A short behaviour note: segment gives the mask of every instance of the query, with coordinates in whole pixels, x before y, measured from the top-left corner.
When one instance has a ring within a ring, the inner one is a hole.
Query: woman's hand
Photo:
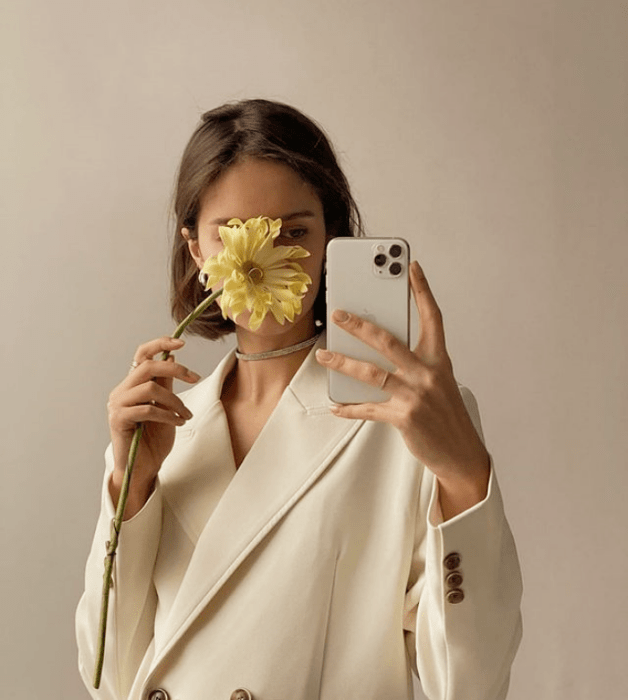
[[[466,410],[453,373],[452,364],[446,349],[442,315],[419,264],[415,260],[410,267],[410,283],[421,321],[421,331],[417,347],[412,351],[387,331],[355,315],[336,310],[331,319],[340,327],[377,350],[398,368],[393,374],[373,364],[359,361],[337,353],[318,350],[317,360],[325,366],[380,388],[392,395],[386,402],[335,406],[331,409],[337,416],[387,422],[398,428],[412,454],[432,471],[438,479],[441,508],[445,520],[484,499],[487,490],[489,471],[489,456]]]
[[[126,520],[140,510],[150,495],[159,469],[174,444],[175,427],[183,425],[193,415],[172,391],[174,377],[192,384],[200,379],[199,375],[176,363],[171,355],[167,361],[153,359],[155,355],[180,349],[185,341],[163,336],[139,346],[134,356],[134,367],[127,376],[110,394],[108,406],[109,423],[114,456],[114,470],[109,487],[115,505],[118,499],[133,435],[138,423],[145,423],[133,471],[128,499],[125,511]]]

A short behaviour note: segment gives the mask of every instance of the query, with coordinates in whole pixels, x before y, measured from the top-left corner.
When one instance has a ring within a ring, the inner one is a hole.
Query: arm
[[[438,483],[426,469],[422,491],[430,499],[419,510],[411,573],[406,598],[404,626],[407,631],[407,644],[410,656],[415,662],[425,695],[432,700],[503,700],[506,696],[512,663],[521,638],[521,622],[520,605],[522,590],[521,574],[515,544],[505,516],[497,479],[491,464],[487,493],[484,499],[464,512],[444,521],[440,507]],[[460,390],[479,434],[481,430],[476,402],[470,392],[464,388]]]
[[[435,483],[432,493],[427,531],[417,544],[414,554],[413,573],[418,575],[407,592],[405,622],[409,654],[416,664],[424,693],[431,700],[503,700],[506,696],[512,663],[521,638],[521,580],[518,560],[512,536],[504,515],[498,484],[492,472],[486,499],[468,511],[444,523],[439,523]],[[462,592],[448,598],[451,590],[446,578],[455,571],[463,577],[456,590]],[[447,567],[454,552],[460,557],[457,569],[451,570]]]
[[[331,409],[340,417],[381,421],[392,424],[399,430],[411,454],[426,467],[422,494],[431,494],[429,503],[422,502],[405,607],[411,661],[416,664],[426,695],[432,700],[503,700],[507,691],[510,668],[521,634],[520,612],[521,580],[515,547],[504,513],[489,454],[483,443],[477,404],[469,391],[458,386],[446,347],[442,316],[419,264],[412,262],[409,278],[421,321],[419,342],[413,351],[383,329],[355,315],[335,310],[331,318],[345,330],[373,347],[398,368],[392,374],[373,364],[359,361],[337,353],[317,351],[317,359],[324,365],[391,393],[386,402],[336,406]]]
[[[110,394],[108,406],[111,442],[106,454],[107,465],[100,515],[92,548],[86,567],[85,590],[77,611],[76,622],[81,673],[87,686],[95,697],[117,700],[126,696],[153,634],[156,595],[153,589],[152,576],[161,530],[161,496],[158,473],[175,440],[175,426],[183,425],[192,414],[172,391],[173,378],[178,378],[193,384],[200,376],[177,363],[170,354],[169,361],[153,360],[157,354],[164,356],[183,346],[183,340],[164,337],[144,343],[136,351],[131,371]],[[116,507],[133,437],[138,423],[145,424],[139,444],[112,574],[113,588],[109,597],[104,672],[99,693],[93,691],[93,676],[97,651],[105,555]]]

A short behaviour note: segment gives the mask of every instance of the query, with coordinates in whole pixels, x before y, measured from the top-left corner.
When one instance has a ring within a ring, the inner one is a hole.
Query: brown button
[[[459,588],[463,581],[463,577],[460,571],[452,571],[446,578],[446,582],[449,588]]]
[[[254,700],[253,695],[248,690],[243,688],[239,688],[234,691],[233,692],[230,697],[230,700]]]
[[[446,598],[449,603],[453,604],[457,604],[463,601],[465,596],[464,597],[464,592],[460,589],[452,589],[447,593]]]
[[[169,694],[165,690],[161,689],[157,689],[152,691],[149,695],[149,700],[169,700]]]
[[[444,567],[451,571],[458,568],[461,562],[461,558],[459,554],[454,552],[449,554],[444,560]]]

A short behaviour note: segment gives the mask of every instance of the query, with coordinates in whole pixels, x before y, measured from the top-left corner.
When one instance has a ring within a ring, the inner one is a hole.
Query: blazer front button
[[[447,593],[446,598],[449,603],[453,604],[457,604],[463,601],[465,596],[464,597],[464,592],[460,589],[452,589]]]
[[[445,568],[451,571],[458,568],[462,559],[458,553],[453,552],[446,556],[443,563],[444,563]]]
[[[248,690],[243,688],[239,688],[234,691],[233,692],[230,697],[230,700],[254,700],[253,695]]]
[[[170,700],[170,696],[165,690],[161,689],[157,689],[152,691],[149,695],[149,700]]]

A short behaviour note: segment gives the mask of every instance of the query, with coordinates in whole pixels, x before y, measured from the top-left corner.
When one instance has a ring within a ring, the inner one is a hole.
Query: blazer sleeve
[[[501,495],[491,459],[491,471],[487,496],[481,502],[444,523],[440,512],[437,481],[426,469],[422,491],[430,497],[426,508],[420,508],[410,579],[406,595],[405,622],[409,652],[418,672],[424,694],[431,700],[503,700],[507,694],[511,666],[521,638],[522,630],[520,607],[522,588],[521,572],[513,537],[505,516]],[[478,433],[482,435],[477,405],[470,391],[461,386],[461,393]]]
[[[93,684],[104,570],[105,544],[110,538],[111,523],[115,513],[108,489],[108,483],[113,467],[112,451],[110,445],[106,453],[106,468],[102,492],[101,509],[91,550],[87,561],[85,575],[85,589],[76,611],[76,632],[79,656],[79,669],[84,682],[93,699],[102,700],[122,700],[127,697],[144,655],[153,638],[156,597],[152,577],[160,538],[162,519],[162,504],[161,489],[158,480],[154,491],[142,510],[131,519],[123,522],[113,572],[113,586],[110,593],[104,664],[100,690],[93,689]]]

